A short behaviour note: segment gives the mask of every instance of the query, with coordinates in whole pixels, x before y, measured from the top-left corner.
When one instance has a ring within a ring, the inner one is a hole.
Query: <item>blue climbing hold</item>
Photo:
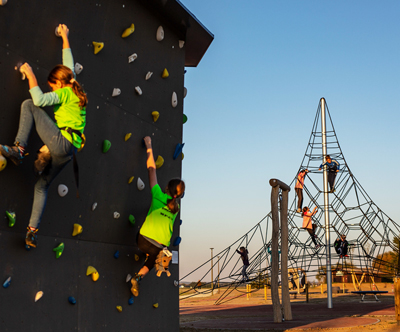
[[[30,252],[31,248],[29,245],[25,244],[25,248],[28,252],[29,250]]]
[[[186,144],[184,143],[178,143],[176,146],[175,151],[173,157],[174,160],[178,158],[178,156],[180,156],[182,152],[183,146]]]
[[[73,297],[71,295],[68,299],[69,303],[74,304],[72,305],[76,304],[76,299]]]
[[[133,295],[129,298],[128,303],[130,305],[132,305],[134,303],[134,299]]]
[[[173,244],[173,246],[178,246],[181,242],[181,237],[178,236],[174,241]]]
[[[6,288],[8,288],[10,286],[11,278],[10,276],[8,279],[7,277],[7,280],[3,283],[3,287]]]
[[[180,220],[180,225],[182,225],[182,220]]]
[[[119,258],[119,251],[117,250],[114,254],[114,258],[117,259]]]

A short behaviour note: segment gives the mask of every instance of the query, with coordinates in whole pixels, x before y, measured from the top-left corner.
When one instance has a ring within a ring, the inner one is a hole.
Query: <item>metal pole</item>
[[[215,248],[210,248],[211,250],[211,283],[212,295],[214,294],[213,289],[214,291],[214,285],[213,270],[213,249]]]
[[[220,266],[219,262],[220,260],[220,256],[217,256],[218,260],[218,291],[216,292],[220,293],[220,285],[219,281],[220,277]]]
[[[328,308],[333,308],[332,299],[332,283],[331,262],[330,239],[330,231],[329,208],[328,185],[328,179],[327,168],[328,167],[324,166],[323,175],[324,199],[325,230],[326,246],[326,264],[327,286],[327,292]],[[326,162],[327,149],[326,134],[325,99],[321,97],[321,123],[322,139],[322,143],[323,161]]]

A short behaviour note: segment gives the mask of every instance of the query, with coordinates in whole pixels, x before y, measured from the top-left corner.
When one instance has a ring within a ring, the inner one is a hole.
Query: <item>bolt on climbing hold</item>
[[[112,97],[115,97],[120,95],[121,94],[121,90],[118,88],[114,88],[112,93]]]
[[[0,152],[0,171],[4,170],[7,164],[7,160]]]
[[[159,155],[157,158],[156,162],[155,163],[156,165],[156,169],[158,169],[164,164],[164,160],[162,156]]]
[[[134,178],[134,176],[131,176],[128,180],[128,184],[131,184]]]
[[[42,299],[43,293],[44,295],[43,291],[39,291],[35,296],[35,302],[37,302],[41,297]]]
[[[94,211],[95,210],[97,206],[97,202],[93,203],[92,207],[92,211]]]
[[[154,111],[152,112],[153,122],[156,122],[158,120],[159,116],[159,112],[158,111]]]
[[[176,92],[173,92],[171,99],[172,108],[173,107],[175,108],[176,107],[178,103],[177,96]]]
[[[139,261],[140,257],[136,254],[134,255],[135,261]]]
[[[125,38],[132,34],[135,30],[135,27],[133,23],[132,22],[131,26],[124,30],[124,32],[122,34],[122,38]]]
[[[117,259],[119,258],[119,251],[117,250],[114,254],[114,258]]]
[[[68,187],[66,185],[62,184],[61,183],[58,187],[58,193],[60,197],[63,197],[67,195],[68,191]]]
[[[104,140],[103,143],[102,148],[102,152],[104,153],[108,152],[111,146],[111,142],[108,140]]]
[[[159,304],[157,303],[153,304],[154,309],[155,308],[158,308]]]
[[[180,283],[176,280],[174,280],[174,286],[178,286],[179,284]]]
[[[134,303],[134,298],[132,294],[128,301],[128,304],[131,305]]]
[[[9,0],[0,0],[0,5],[4,6],[7,2]]]
[[[55,34],[57,37],[61,37],[59,26],[58,25],[55,29]],[[68,31],[67,35],[68,37],[69,33]]]
[[[7,226],[12,227],[15,225],[16,220],[16,216],[15,212],[12,212],[6,211],[6,214],[9,221],[9,225]]]
[[[114,219],[118,219],[120,217],[120,213],[116,212],[113,213]]]
[[[161,76],[162,78],[166,78],[169,77],[169,73],[167,69],[165,67],[164,69]]]
[[[122,312],[122,306],[116,306],[116,309],[120,312]]]
[[[126,282],[129,282],[132,278],[132,277],[129,273],[126,278]]]
[[[187,122],[188,118],[184,113],[183,115],[183,124],[185,124]]]
[[[145,80],[149,80],[153,74],[154,73],[149,71],[146,75]]]
[[[156,33],[156,37],[157,41],[162,41],[164,38],[164,30],[162,26],[159,26]]]
[[[73,226],[73,229],[72,236],[76,236],[82,233],[83,231],[83,227],[79,224],[75,223]]]
[[[21,79],[24,80],[26,79],[26,75],[24,71],[23,71],[21,67],[22,67],[23,64],[22,63],[19,63],[15,66],[15,70],[19,71],[21,74]]]
[[[68,297],[68,299],[69,303],[74,304],[72,305],[76,304],[76,299],[73,297],[72,296]]]
[[[131,213],[128,218],[130,223],[133,225],[135,224],[135,218]]]
[[[125,141],[129,140],[131,138],[132,134],[133,133],[127,133],[125,136]]]
[[[174,160],[176,160],[178,156],[182,153],[183,145],[184,147],[185,143],[178,143],[176,146],[175,151],[173,157]]]
[[[173,246],[178,246],[181,242],[181,237],[177,236],[179,237],[176,237],[173,243]]]
[[[142,91],[140,87],[138,85],[137,87],[136,85],[135,90],[139,95],[142,95]]]
[[[185,43],[185,41],[181,40],[179,40],[179,48],[183,48]]]
[[[83,66],[81,64],[77,63],[76,63],[74,67],[74,70],[77,75],[81,73],[83,69]]]
[[[97,42],[93,41],[92,44],[93,42],[94,50],[94,54],[96,54],[100,52],[103,48],[104,47],[104,43],[102,42]]]
[[[185,86],[184,89],[183,97],[184,99],[187,95],[187,89]]]
[[[130,63],[136,60],[138,56],[136,55],[138,54],[134,53],[128,57],[128,63]]]
[[[143,190],[145,188],[145,184],[144,183],[140,178],[139,176],[137,183],[137,186],[138,190]]]
[[[62,254],[65,246],[64,247],[64,243],[60,243],[56,248],[53,248],[53,250],[56,254],[56,258],[58,259]]]
[[[11,279],[11,275],[10,278],[9,276],[3,284],[3,288],[8,288],[10,285]]]

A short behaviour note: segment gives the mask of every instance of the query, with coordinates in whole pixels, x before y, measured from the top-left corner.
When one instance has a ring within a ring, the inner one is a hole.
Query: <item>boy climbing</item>
[[[333,193],[335,190],[334,186],[335,184],[336,173],[339,172],[340,166],[339,162],[337,160],[333,159],[328,155],[326,155],[326,159],[325,157],[326,162],[320,165],[319,170],[320,170],[325,166],[327,166],[328,174],[328,182],[330,186],[330,193]]]
[[[348,249],[348,245],[349,245],[344,234],[340,235],[340,238],[336,239],[335,243],[334,241],[334,246],[336,253],[340,255],[340,258],[345,257],[349,257],[347,254]]]
[[[62,51],[63,65],[58,65],[48,74],[48,83],[53,92],[43,93],[38,84],[32,69],[28,63],[23,64],[20,69],[26,76],[29,82],[30,92],[32,99],[24,101],[21,106],[21,113],[18,132],[15,141],[14,146],[0,145],[0,152],[16,165],[22,163],[28,144],[28,140],[32,127],[35,126],[37,133],[45,145],[40,151],[39,158],[35,165],[39,178],[35,186],[33,204],[31,215],[25,241],[28,247],[37,247],[37,234],[46,203],[48,188],[54,179],[71,160],[82,142],[82,136],[86,123],[86,112],[87,98],[79,83],[75,79],[73,58],[68,38],[69,29],[65,24],[59,24],[58,31],[63,41]],[[54,105],[55,123],[41,107]]]
[[[156,169],[151,142],[151,139],[148,135],[144,140],[147,152],[147,166],[152,197],[151,205],[146,218],[139,232],[137,241],[139,249],[148,256],[143,266],[131,281],[132,286],[131,291],[134,296],[139,296],[139,282],[154,266],[160,252],[170,245],[170,241],[173,231],[174,222],[180,208],[178,202],[184,193],[185,189],[185,183],[180,179],[173,179],[169,181],[166,189],[166,193],[163,193],[157,181]]]
[[[316,224],[312,224],[312,216],[314,216],[315,215],[317,211],[317,207],[314,208],[312,212],[311,213],[308,207],[304,207],[302,211],[303,221],[302,228],[307,230],[310,235],[312,240],[315,245],[316,250],[317,249],[321,246],[317,243],[316,239],[317,237],[315,234]]]
[[[240,250],[236,250],[237,253],[241,255],[241,258],[243,262],[242,273],[241,271],[242,277],[242,282],[248,282],[249,280],[246,271],[249,265],[248,254],[248,252],[246,248],[242,246],[241,248],[240,246]]]
[[[303,201],[303,190],[305,177],[308,172],[309,172],[308,169],[303,169],[305,170],[300,171],[297,177],[297,179],[295,187],[295,191],[298,197],[297,212],[300,213],[301,213]]]

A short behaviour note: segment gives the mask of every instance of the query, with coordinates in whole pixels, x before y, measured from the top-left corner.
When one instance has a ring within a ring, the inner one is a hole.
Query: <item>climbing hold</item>
[[[25,247],[26,251],[30,251],[31,249],[31,247],[29,245],[25,244]]]
[[[138,54],[134,53],[128,57],[128,63],[130,63],[136,60],[138,56],[136,55]]]
[[[125,136],[125,141],[126,141],[131,138],[132,134],[131,133],[127,133]]]
[[[114,215],[114,219],[118,219],[120,217],[120,213],[116,212],[114,212],[113,217]]]
[[[146,75],[145,79],[148,80],[150,79],[153,73],[154,72],[150,72],[150,70]]]
[[[10,285],[11,279],[11,275],[10,278],[9,276],[3,284],[3,287],[6,288],[8,288]]]
[[[37,302],[43,295],[44,294],[43,291],[39,291],[39,293],[38,291],[35,297],[35,302]]]
[[[179,284],[180,283],[176,280],[174,280],[174,286],[178,286]]]
[[[173,92],[171,100],[172,107],[176,108],[174,107],[176,107],[178,103],[177,96],[176,92]]]
[[[134,303],[134,298],[132,294],[128,301],[128,304],[131,305]]]
[[[181,155],[183,161],[184,158],[184,154],[183,151]]]
[[[156,122],[158,120],[159,116],[159,112],[157,111],[153,111],[152,113],[153,121]]]
[[[179,40],[179,48],[183,48],[183,47],[185,43],[185,41],[181,40]]]
[[[122,306],[116,306],[116,309],[120,312],[122,312]]]
[[[94,54],[96,54],[100,52],[103,48],[104,47],[104,43],[102,42],[97,42],[93,41],[94,50]]]
[[[177,236],[179,237],[176,237],[173,243],[173,246],[178,246],[181,242],[181,237]]]
[[[156,167],[156,169],[158,169],[163,165],[164,161],[163,157],[159,155],[157,158],[156,163],[155,161]]]
[[[6,4],[8,0],[0,0],[0,5],[2,5],[2,6]]]
[[[1,152],[0,155],[0,171],[4,170],[5,166],[6,168],[7,163],[7,159],[1,155]]]
[[[87,276],[92,274],[98,271],[92,266],[88,266],[86,273]]]
[[[97,271],[92,274],[92,279],[94,282],[98,280],[99,278],[99,274]]]
[[[164,30],[162,26],[159,26],[156,33],[156,37],[157,41],[162,41],[164,38]]]
[[[128,181],[128,184],[131,184],[134,178],[134,176],[131,176]]]
[[[109,150],[111,146],[111,142],[108,140],[104,140],[103,143],[102,148],[102,152],[105,153],[109,151],[107,150]]]
[[[187,94],[187,89],[185,86],[184,89],[183,98],[185,98]]]
[[[122,34],[122,38],[125,38],[132,34],[135,30],[135,27],[133,23],[132,23],[130,27],[124,30],[124,32]]]
[[[184,113],[183,115],[183,124],[185,124],[187,122],[188,118]]]
[[[69,303],[74,304],[72,305],[76,304],[76,299],[73,297],[72,296],[68,297],[68,299]]]
[[[76,63],[74,67],[74,70],[77,75],[81,73],[83,69],[83,66],[81,64],[77,63]]]
[[[142,95],[142,91],[140,87],[138,85],[137,87],[136,85],[135,90],[139,95]]]
[[[129,282],[131,279],[132,277],[129,273],[126,278],[126,282]]]
[[[128,220],[129,218],[129,222],[133,225],[135,224],[135,219],[133,215],[131,214],[130,213]]]
[[[68,192],[68,187],[66,185],[60,184],[58,187],[58,194],[62,197],[66,196]]]
[[[117,250],[114,254],[114,258],[117,259],[119,258],[119,251]]]
[[[6,211],[6,214],[8,218],[9,222],[9,227],[13,227],[15,224],[16,220],[16,216],[15,212],[10,212]]]
[[[15,70],[19,71],[21,74],[21,79],[24,80],[26,79],[26,75],[24,71],[23,71],[21,67],[22,67],[23,64],[22,63],[19,63],[15,66]]]
[[[180,221],[180,225],[182,225],[182,218]]]
[[[72,236],[75,236],[81,234],[83,232],[83,228],[80,224],[76,224],[76,223],[73,225],[73,229]]]
[[[144,183],[140,178],[139,176],[137,183],[137,186],[138,190],[143,190],[145,188],[145,184]]]
[[[153,304],[154,309],[155,308],[158,308],[159,304],[158,306],[158,303],[157,303]]]
[[[53,248],[53,250],[56,254],[56,258],[58,259],[62,254],[65,246],[64,247],[64,243],[60,243],[56,248]]]
[[[97,202],[93,203],[92,207],[92,211],[94,211],[95,210],[97,206]]]
[[[162,73],[162,78],[166,78],[169,77],[169,74],[167,69],[165,67]]]
[[[114,88],[112,93],[112,97],[113,97],[117,96],[121,94],[121,90],[118,88]]]
[[[135,261],[139,261],[140,258],[136,253],[134,257],[135,259]]]
[[[173,157],[174,160],[178,159],[177,158],[182,152],[183,147],[185,143],[178,143],[176,146],[175,151]]]

